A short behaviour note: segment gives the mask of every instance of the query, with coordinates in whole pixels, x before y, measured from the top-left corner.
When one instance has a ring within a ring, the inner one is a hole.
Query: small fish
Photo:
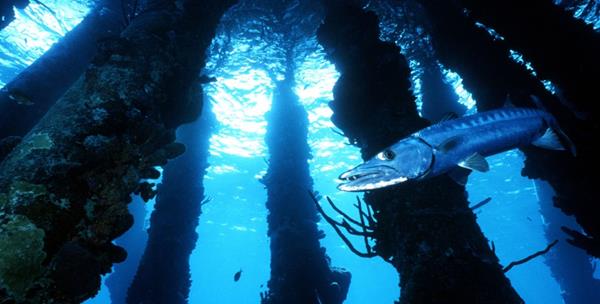
[[[414,133],[382,151],[366,162],[341,174],[339,178],[342,182],[337,189],[344,191],[365,191],[382,188],[412,180],[421,180],[446,173],[458,183],[464,185],[469,170],[484,172],[489,171],[489,165],[484,157],[522,146],[531,145],[554,150],[566,150],[563,142],[567,144],[574,156],[575,154],[574,145],[560,129],[553,116],[545,111],[536,109],[507,107],[501,109],[478,113],[473,115],[443,121]]]
[[[242,273],[242,272],[241,268],[239,271],[234,274],[234,280],[235,282],[239,281],[240,278]]]
[[[471,210],[475,210],[482,207],[483,206],[489,203],[492,199],[493,198],[489,197],[476,204],[471,207],[470,206]]]
[[[14,91],[12,91],[8,93],[8,97],[16,103],[20,105],[30,106],[34,105],[34,102],[29,97],[24,94]]]

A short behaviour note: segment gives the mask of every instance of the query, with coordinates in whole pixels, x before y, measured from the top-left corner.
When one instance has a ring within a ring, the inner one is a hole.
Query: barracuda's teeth
[[[345,180],[347,179],[351,176],[352,176],[350,172],[353,170],[349,170],[341,174],[341,175],[337,178],[341,180]]]
[[[368,191],[383,188],[392,185],[398,184],[404,182],[409,179],[405,177],[399,177],[389,180],[375,181],[362,184],[353,184],[352,181],[345,183],[340,184],[336,187],[342,191],[354,192],[363,191]]]

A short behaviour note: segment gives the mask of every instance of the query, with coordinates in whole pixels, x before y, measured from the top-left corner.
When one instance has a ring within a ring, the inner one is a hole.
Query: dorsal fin
[[[455,136],[447,139],[441,143],[436,147],[437,150],[444,153],[449,151],[455,147],[459,144],[461,139],[460,136]]]
[[[437,123],[440,123],[445,122],[451,120],[457,119],[459,117],[456,113],[452,112],[448,112],[440,119],[439,120]]]
[[[507,94],[506,97],[504,104],[504,107],[507,108],[515,108],[515,106],[512,101],[510,97],[510,94]]]
[[[489,171],[489,165],[484,157],[480,154],[476,152],[464,160],[458,163],[458,166],[468,169],[475,170],[473,171],[485,172]]]
[[[558,136],[554,131],[552,128],[547,128],[544,134],[531,143],[534,145],[543,148],[553,150],[566,150],[564,146],[562,145]]]
[[[545,107],[543,103],[538,96],[532,94],[529,96],[531,99],[531,100],[535,105],[538,109],[547,112],[549,112],[546,107]]]

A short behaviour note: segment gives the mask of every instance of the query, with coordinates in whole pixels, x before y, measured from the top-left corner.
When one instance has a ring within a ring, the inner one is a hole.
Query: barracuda
[[[469,170],[485,172],[490,169],[485,157],[518,147],[529,145],[555,150],[565,150],[565,144],[575,156],[575,149],[572,143],[560,129],[554,118],[548,113],[542,110],[525,108],[503,108],[444,121],[421,130],[385,149],[366,162],[341,174],[339,178],[342,182],[337,188],[343,191],[366,191],[390,186],[410,180],[421,180],[447,173],[459,183],[465,184]]]

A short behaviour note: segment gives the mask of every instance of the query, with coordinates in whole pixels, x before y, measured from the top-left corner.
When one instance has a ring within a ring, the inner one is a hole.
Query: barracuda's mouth
[[[372,190],[382,188],[404,182],[408,180],[408,178],[400,175],[398,171],[391,167],[379,165],[377,166],[370,166],[360,165],[341,174],[338,179],[339,179],[343,182],[337,186],[339,190],[351,192]]]

